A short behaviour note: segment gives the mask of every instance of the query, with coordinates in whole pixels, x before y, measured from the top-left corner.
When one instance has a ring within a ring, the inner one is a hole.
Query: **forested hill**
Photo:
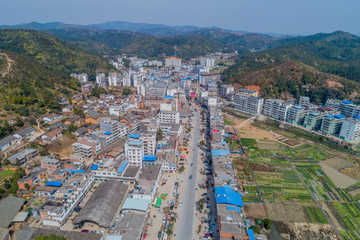
[[[70,73],[77,72],[95,73],[97,69],[108,70],[112,69],[106,60],[101,57],[89,54],[72,45],[47,34],[28,30],[0,30],[0,101],[1,105],[8,109],[16,109],[20,107],[28,107],[41,102],[40,106],[50,104],[56,95],[61,94],[63,95],[70,94],[72,90],[78,89],[78,83],[70,79]]]
[[[159,37],[141,33],[136,33],[127,31],[109,30],[86,29],[72,28],[65,29],[49,30],[46,32],[71,43],[88,52],[100,55],[110,54],[108,55],[129,54],[146,57],[155,57],[170,56],[174,55],[174,47],[176,46],[178,56],[185,59],[201,56],[218,51],[223,47],[218,43],[202,36],[175,36]]]
[[[242,84],[248,84],[246,77],[251,73],[253,75],[257,73],[263,73],[258,77],[266,75],[274,76],[274,71],[278,66],[282,66],[280,71],[275,71],[278,77],[271,77],[267,82],[271,90],[276,84],[278,93],[266,91],[262,82],[262,94],[267,95],[282,94],[289,91],[285,85],[279,85],[279,78],[288,81],[292,80],[289,76],[294,74],[302,76],[307,80],[303,82],[295,82],[298,84],[310,85],[314,88],[319,89],[329,90],[329,95],[334,95],[333,89],[338,92],[334,96],[347,97],[352,93],[359,90],[357,83],[355,88],[354,82],[360,82],[360,38],[344,32],[336,32],[332,34],[325,34],[309,36],[302,39],[296,39],[296,41],[287,43],[273,49],[252,53],[246,53],[239,56],[236,64],[228,69],[224,73],[224,78],[225,82],[236,82]],[[332,81],[341,82],[345,89],[336,85],[331,84],[332,88],[327,88],[324,82],[330,75],[325,74],[330,74],[338,76],[340,78],[331,78]],[[308,74],[309,68],[317,70],[317,77],[313,76],[309,78],[312,74]],[[327,93],[325,92],[314,98],[322,99],[326,98]],[[297,63],[304,67],[298,68],[290,67]],[[312,93],[308,91],[303,93],[311,97]],[[295,94],[295,89],[290,93]],[[293,63],[291,65],[283,63]]]

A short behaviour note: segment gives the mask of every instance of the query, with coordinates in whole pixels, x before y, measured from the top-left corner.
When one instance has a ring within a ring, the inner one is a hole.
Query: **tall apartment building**
[[[322,133],[329,135],[339,136],[341,129],[343,123],[345,119],[345,115],[341,115],[341,114],[335,116],[330,114],[327,114],[323,119],[320,130],[321,130]]]
[[[315,131],[320,130],[324,116],[324,114],[321,114],[317,112],[313,112],[305,114],[303,126],[304,127],[310,130],[314,130]]]
[[[234,87],[231,85],[221,85],[220,91],[220,95],[225,98],[226,98],[230,95],[228,94],[234,93]]]
[[[300,106],[305,106],[309,104],[310,104],[310,98],[305,96],[300,96],[299,103]]]
[[[297,124],[302,125],[304,119],[305,113],[304,107],[296,105],[290,108],[288,112],[287,119],[286,121],[292,124]]]
[[[159,122],[162,123],[167,123],[178,124],[180,120],[179,113],[178,111],[172,111],[164,110],[160,110],[159,115]]]
[[[106,87],[106,80],[105,73],[97,73],[96,76],[96,81],[97,85],[102,87]]]
[[[180,58],[172,57],[168,57],[170,58],[166,58],[165,61],[165,66],[170,67],[174,67],[181,66],[181,60]]]
[[[146,132],[141,134],[141,140],[143,141],[144,147],[144,155],[153,155],[155,154],[156,144],[156,133],[154,132]]]
[[[120,74],[115,72],[112,72],[108,74],[108,85],[111,86],[118,86],[120,82]]]
[[[80,159],[89,159],[93,157],[94,156],[93,153],[92,148],[90,146],[76,142],[77,143],[72,144],[72,146],[74,154],[78,155],[82,158]]]
[[[104,132],[105,132],[106,135],[112,135],[112,136],[114,139],[115,142],[120,136],[119,127],[119,122],[110,118],[111,117],[104,117],[100,119],[100,130]]]
[[[346,100],[344,101],[342,101],[339,106],[339,109],[338,109],[341,113],[342,114],[349,118],[350,116],[351,118],[354,114],[354,111],[357,107],[358,106],[352,103],[354,102]]]
[[[78,74],[75,73],[71,74],[71,77],[74,77],[78,79],[80,83],[87,83],[88,81],[88,75],[86,73],[82,73]]]
[[[213,58],[202,58],[200,61],[200,65],[204,67],[211,68],[215,66],[215,59]]]
[[[349,118],[345,119],[342,125],[341,130],[339,136],[339,138],[349,142],[356,140],[360,138],[360,117],[358,116],[354,116],[353,118]]]
[[[101,143],[98,141],[92,139],[88,137],[79,137],[77,143],[79,143],[91,147],[92,153],[93,156],[97,155],[100,152],[101,148]]]
[[[137,94],[143,96],[145,96],[146,92],[146,89],[144,85],[138,85],[137,88]]]
[[[206,86],[210,83],[208,82],[219,82],[220,80],[220,74],[215,73],[211,74],[207,73],[201,73],[199,76],[199,84],[205,86]]]
[[[132,140],[130,137],[129,139],[125,144],[125,154],[128,161],[130,165],[135,166],[142,166],[142,163],[144,155],[144,145],[143,141],[139,140]]]
[[[254,114],[260,114],[262,111],[263,107],[264,99],[260,97],[256,97],[251,95],[241,94],[235,94],[234,96],[233,103],[236,109]]]
[[[341,100],[335,99],[327,99],[326,104],[325,102],[325,107],[329,108],[333,110],[338,110],[339,107],[341,103]]]
[[[265,101],[264,108],[264,115],[281,121],[286,121],[288,112],[292,105],[288,103],[283,100],[279,99],[268,99]]]

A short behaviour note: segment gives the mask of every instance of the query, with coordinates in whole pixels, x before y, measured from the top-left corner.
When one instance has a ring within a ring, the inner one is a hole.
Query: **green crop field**
[[[322,212],[320,208],[316,207],[312,207],[308,206],[310,207],[304,207],[305,211],[307,214],[311,222],[314,223],[328,224],[329,223],[326,217],[323,212]]]
[[[360,232],[357,233],[356,231],[349,231],[341,230],[339,231],[341,235],[344,240],[356,240],[360,239]]]
[[[0,181],[4,178],[12,174],[13,172],[13,170],[7,170],[5,171],[6,170],[0,172]]]
[[[295,171],[291,170],[278,170],[274,173],[255,172],[255,177],[260,188],[260,191],[264,200],[265,201],[270,203],[275,202],[294,202],[307,203],[312,202],[312,199],[305,187],[301,182],[297,175]]]
[[[316,198],[316,199],[320,200],[343,201],[352,201],[352,197],[345,192],[341,189],[337,188],[324,172],[322,170],[320,166],[316,165],[297,165],[296,168],[300,175],[303,179],[305,183],[312,192]]]
[[[280,166],[278,167],[285,166],[290,166],[290,164],[286,159],[279,157],[274,158],[260,157],[249,157],[248,162],[250,163],[267,164],[273,166]]]
[[[261,201],[261,199],[256,186],[244,185],[243,184],[244,191],[248,193],[242,198],[243,202],[248,203],[260,203]]]
[[[315,161],[319,161],[327,159],[331,157],[326,152],[322,151],[317,148],[307,144],[302,145],[294,148],[283,145],[281,145],[281,147],[289,159],[289,160],[294,161],[311,161],[309,162]]]
[[[241,143],[243,147],[252,148],[254,148],[259,149],[256,147],[256,143],[257,144],[255,139],[243,138],[241,138]]]

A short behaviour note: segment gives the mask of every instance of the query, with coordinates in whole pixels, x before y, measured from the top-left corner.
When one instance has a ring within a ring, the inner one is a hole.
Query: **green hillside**
[[[0,102],[2,107],[0,111],[5,116],[11,115],[14,111],[22,115],[29,115],[29,112],[24,110],[25,108],[35,113],[40,111],[44,111],[45,106],[54,110],[59,109],[53,100],[57,95],[70,96],[72,92],[78,88],[79,83],[70,78],[70,73],[75,72],[84,72],[94,74],[97,69],[110,70],[111,67],[104,58],[89,54],[67,43],[46,34],[33,31],[23,30],[0,30]]]
[[[202,36],[178,36],[158,37],[141,33],[135,33],[127,31],[107,30],[81,29],[63,29],[59,30],[50,30],[46,32],[71,43],[79,47],[88,52],[100,55],[129,54],[140,56],[149,57],[170,56],[174,55],[174,48],[176,45],[177,51],[177,56],[185,59],[193,57],[203,56],[212,52],[219,51],[222,47],[220,44],[213,41]]]
[[[301,38],[272,49],[253,53],[245,53],[239,56],[236,64],[224,71],[224,78],[225,82],[231,82],[243,84],[252,84],[261,85],[263,96],[278,96],[287,93],[295,96],[302,94],[310,96],[318,102],[322,101],[328,97],[333,97],[346,98],[359,89],[355,82],[360,81],[360,38],[343,32],[336,32],[332,34],[320,34]],[[327,86],[326,80],[340,82],[344,87],[339,88]],[[257,80],[247,80],[249,75],[254,76],[258,75]],[[293,85],[290,90],[287,85]],[[299,84],[303,85],[302,87],[296,86]],[[302,93],[302,89],[308,89]],[[267,80],[263,81],[264,75]],[[284,80],[287,84],[282,84]]]

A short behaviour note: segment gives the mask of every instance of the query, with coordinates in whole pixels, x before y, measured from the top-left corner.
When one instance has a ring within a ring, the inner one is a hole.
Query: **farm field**
[[[323,207],[330,217],[335,225],[339,230],[344,239],[359,239],[360,237],[359,231],[360,227],[360,203],[348,203],[330,202],[326,202],[328,203],[323,203]]]
[[[352,201],[352,197],[346,193],[346,192],[339,188],[337,188],[327,175],[326,175],[319,165],[306,165],[304,166],[296,166],[296,170],[297,170],[307,186],[313,194],[314,198],[318,200],[344,201]]]
[[[256,218],[263,219],[268,218],[265,208],[264,204],[250,204],[244,203],[244,207],[246,214],[247,217],[250,218]]]
[[[310,222],[314,223],[327,224],[329,223],[326,217],[323,212],[322,212],[320,208],[316,207],[309,206],[305,206],[304,208],[307,215],[310,220]]]
[[[319,161],[324,160],[330,158],[330,155],[329,155],[324,151],[319,150],[319,148],[314,147],[308,144],[303,144],[303,145],[296,147],[293,148],[285,145],[280,145],[289,160],[296,162],[297,161],[304,161],[302,160],[309,161]]]
[[[244,192],[246,192],[246,193],[242,198],[243,202],[246,203],[258,203],[262,202],[259,194],[257,190],[257,187],[252,185],[243,185]]]
[[[8,176],[10,176],[13,172],[13,170],[4,170],[0,171],[0,181],[1,181]]]
[[[322,163],[328,165],[328,166],[333,168],[337,170],[340,170],[345,168],[354,166],[354,163],[342,158],[338,157],[335,157],[322,161]]]
[[[296,222],[292,223],[286,222],[276,222],[276,226],[280,233],[281,237],[287,240],[301,239],[302,240],[339,240],[341,239],[337,234],[335,230],[331,225],[327,224],[322,224],[306,223]]]
[[[313,203],[312,199],[305,187],[300,180],[297,175],[295,171],[291,170],[278,170],[274,173],[255,172],[255,177],[259,186],[261,195],[262,195],[264,201],[268,203]]]
[[[269,219],[273,221],[290,222],[305,222],[309,223],[310,221],[306,212],[303,206],[299,205],[276,204],[265,204],[268,213]]]
[[[244,183],[249,184],[255,184],[255,180],[252,174],[251,168],[250,167],[246,160],[239,158],[237,158],[233,160],[233,166],[236,174],[240,182],[244,184]]]
[[[320,165],[322,168],[322,169],[326,174],[333,182],[338,188],[347,188],[357,183],[358,182],[357,180],[352,178],[333,168],[321,162]]]

